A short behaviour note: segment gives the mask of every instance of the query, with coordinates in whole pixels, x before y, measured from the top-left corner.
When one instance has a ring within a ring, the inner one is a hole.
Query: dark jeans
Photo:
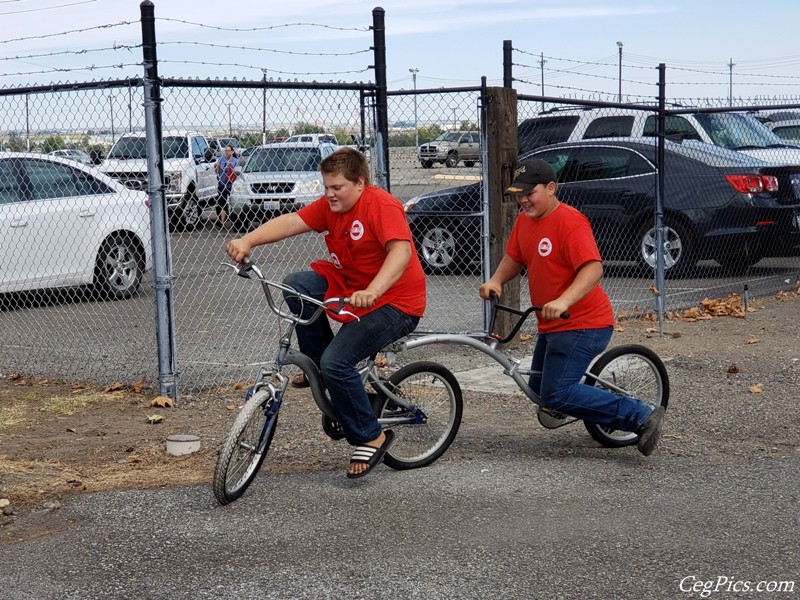
[[[618,395],[580,382],[594,357],[605,351],[612,334],[612,327],[599,329],[577,330],[539,335],[534,349],[529,386],[540,395],[544,406],[594,424],[608,426],[624,431],[634,431],[645,422],[654,407],[637,399]]]
[[[310,325],[296,327],[299,349],[317,364],[349,443],[354,446],[378,438],[382,431],[355,366],[361,361],[376,354],[386,345],[412,332],[419,322],[419,318],[410,316],[389,305],[385,305],[369,312],[358,321],[343,323],[334,336],[328,317],[322,316]],[[285,278],[283,283],[306,295],[322,300],[327,289],[327,280],[311,270],[291,274]],[[284,292],[285,299],[292,312],[306,318],[313,314],[315,307],[301,304],[297,298]]]
[[[218,185],[218,194],[216,208],[216,213],[219,217],[222,211],[229,215],[228,201],[231,191],[231,187],[224,185]]]

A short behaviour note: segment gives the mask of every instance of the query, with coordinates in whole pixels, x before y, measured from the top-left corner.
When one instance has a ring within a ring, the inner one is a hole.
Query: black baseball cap
[[[535,186],[541,183],[546,184],[552,181],[557,182],[555,173],[551,165],[546,161],[539,159],[529,159],[519,164],[514,171],[514,178],[511,186],[506,189],[506,193],[517,195],[528,195]]]

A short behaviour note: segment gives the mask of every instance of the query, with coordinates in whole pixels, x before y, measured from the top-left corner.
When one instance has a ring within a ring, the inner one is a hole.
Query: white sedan
[[[0,293],[90,285],[105,299],[128,299],[138,291],[144,275],[151,267],[150,207],[147,193],[130,190],[92,168],[54,156],[28,153],[0,153]]]

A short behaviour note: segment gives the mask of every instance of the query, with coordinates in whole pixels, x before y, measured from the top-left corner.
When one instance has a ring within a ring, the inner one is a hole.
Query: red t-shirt
[[[533,219],[520,213],[513,227],[505,252],[516,261],[527,266],[531,301],[533,306],[541,306],[559,297],[571,284],[579,268],[589,261],[600,261],[601,259],[588,219],[574,207],[560,203],[553,212],[541,219]],[[570,317],[566,319],[544,320],[538,312],[538,332],[545,333],[583,329],[596,329],[614,325],[613,310],[608,296],[599,284],[590,293],[569,308]]]
[[[333,213],[324,197],[301,209],[297,213],[308,226],[320,233],[327,231],[325,239],[331,258],[325,261],[317,261],[311,265],[316,272],[326,277],[329,287],[325,298],[347,296],[356,291],[366,289],[382,267],[387,255],[386,244],[393,240],[405,240],[411,244],[412,256],[403,274],[376,302],[371,309],[347,309],[358,316],[388,303],[408,315],[422,317],[426,304],[426,282],[420,261],[414,249],[412,237],[401,203],[385,190],[374,186],[367,186],[353,209],[346,213]]]

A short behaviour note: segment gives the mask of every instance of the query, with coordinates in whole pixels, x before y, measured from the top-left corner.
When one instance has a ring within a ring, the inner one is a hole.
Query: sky
[[[657,95],[657,64],[666,63],[668,98],[738,97],[800,97],[800,45],[795,41],[800,4],[789,0],[760,2],[758,7],[740,0],[504,0],[343,0],[237,0],[230,2],[199,0],[154,0],[160,76],[260,79],[264,73],[272,78],[326,81],[374,81],[371,25],[375,6],[385,9],[387,76],[389,90],[480,85],[482,75],[490,85],[503,85],[503,41],[511,41],[515,89],[524,94],[615,99],[620,90],[627,102],[651,100]],[[142,75],[140,1],[127,0],[0,0],[0,75],[7,86],[122,78]],[[416,83],[410,69],[417,69]]]

